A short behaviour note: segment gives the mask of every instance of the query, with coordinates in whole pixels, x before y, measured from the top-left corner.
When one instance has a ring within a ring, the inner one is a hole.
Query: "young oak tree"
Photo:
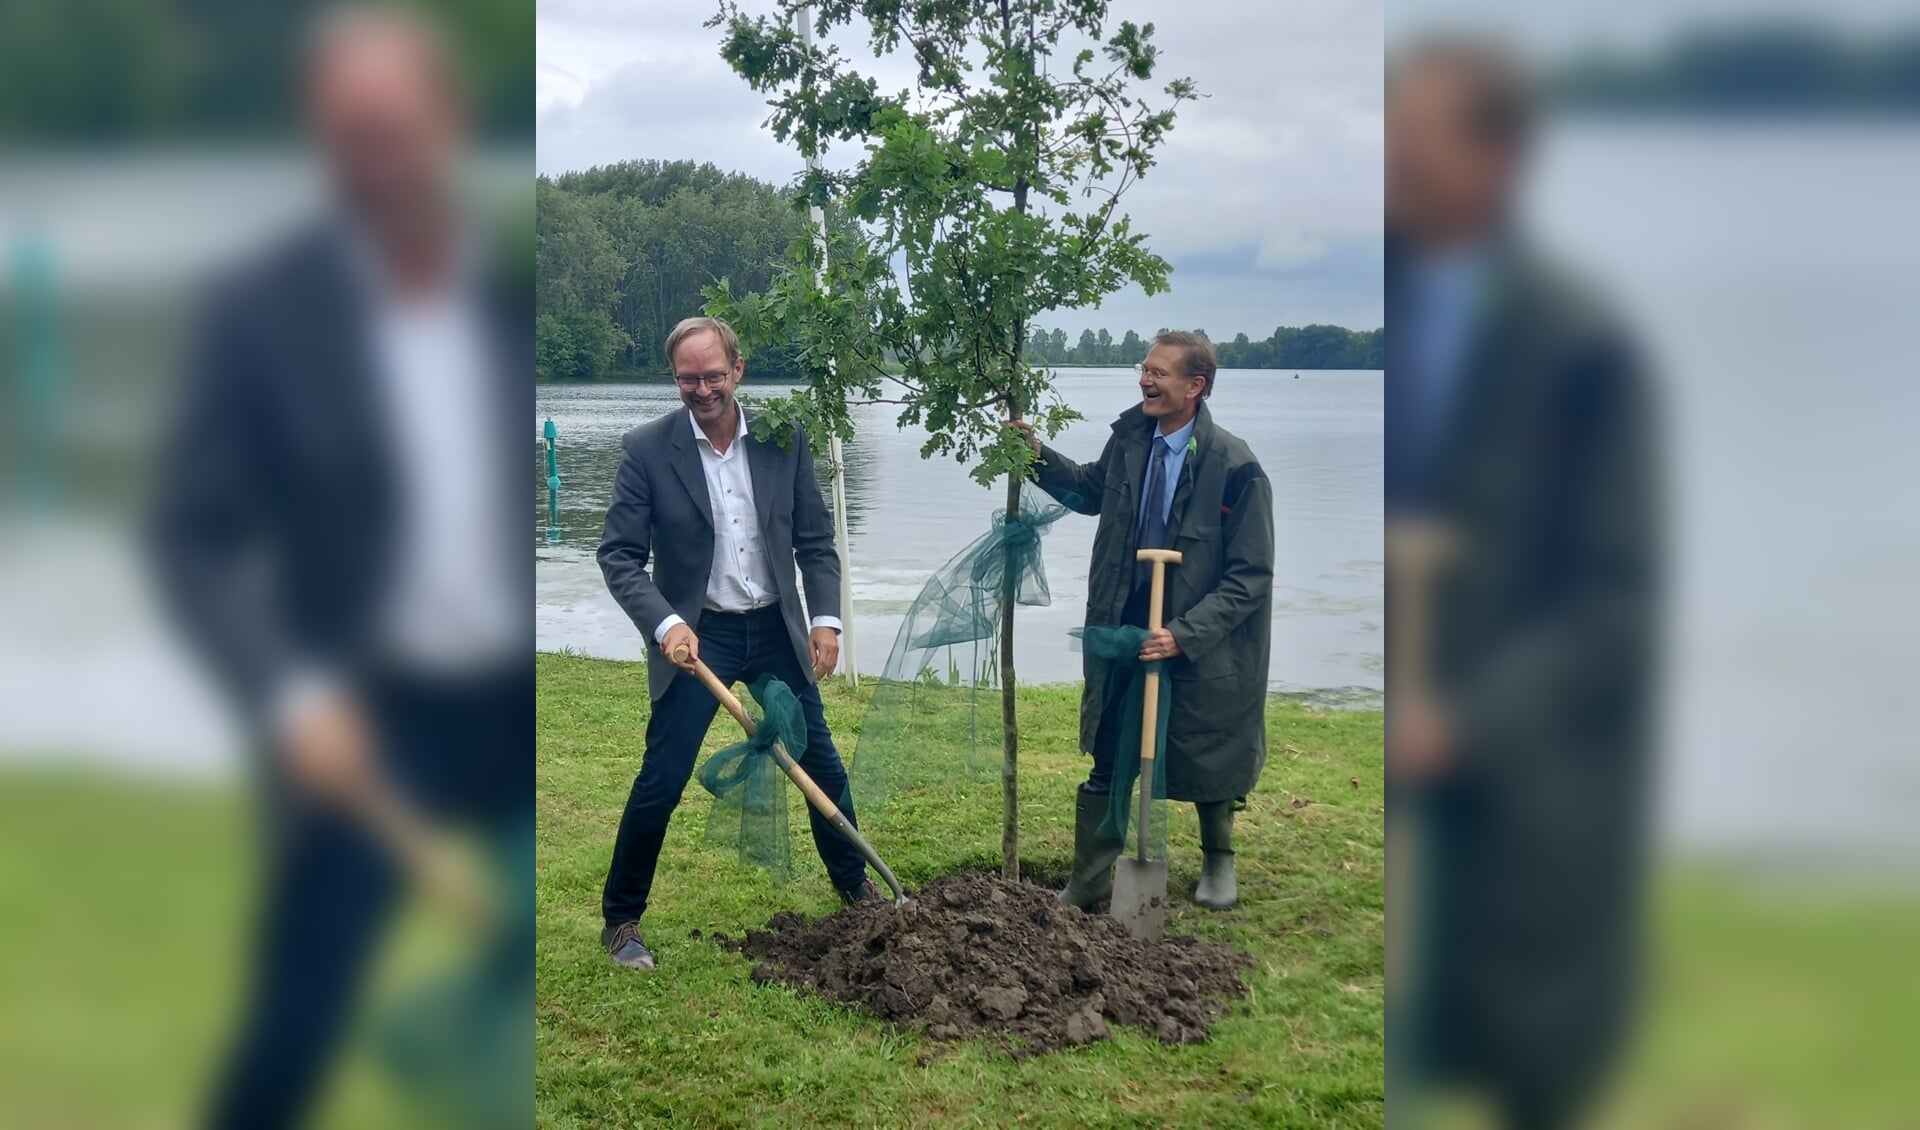
[[[771,130],[812,159],[845,142],[859,151],[849,168],[811,168],[801,181],[805,203],[852,216],[866,237],[796,241],[790,261],[765,294],[733,296],[724,280],[710,291],[709,311],[732,321],[750,344],[777,342],[795,348],[809,387],[761,409],[755,432],[779,434],[797,422],[850,439],[852,403],[898,404],[899,423],[927,430],[922,458],[946,455],[968,465],[983,486],[1004,479],[1007,521],[1019,521],[1020,485],[1030,477],[1031,450],[1007,420],[1027,420],[1049,437],[1077,416],[1055,395],[1048,371],[1029,362],[1030,322],[1048,311],[1088,308],[1132,283],[1151,295],[1166,289],[1169,270],[1119,209],[1122,195],[1149,170],[1181,104],[1197,95],[1184,77],[1148,91],[1158,62],[1151,24],[1109,27],[1107,0],[775,0],[773,14],[748,16],[729,0],[708,25],[724,29],[723,56],[752,88],[769,96]],[[1019,875],[1013,590],[1015,569],[1008,568],[999,605],[1003,746],[1003,872]],[[868,46],[868,72],[835,43],[836,35]],[[901,90],[884,90],[879,72],[913,76]]]

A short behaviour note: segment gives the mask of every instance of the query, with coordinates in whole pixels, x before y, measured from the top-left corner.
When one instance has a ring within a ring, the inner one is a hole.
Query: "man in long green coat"
[[[1086,624],[1146,626],[1150,574],[1135,561],[1137,547],[1171,548],[1184,554],[1182,562],[1167,569],[1162,628],[1148,637],[1138,658],[1143,662],[1162,661],[1171,699],[1164,768],[1168,798],[1196,804],[1205,861],[1194,901],[1211,909],[1229,909],[1238,901],[1231,836],[1235,806],[1255,785],[1264,762],[1274,542],[1271,486],[1245,442],[1214,423],[1206,405],[1218,370],[1212,345],[1197,334],[1160,333],[1140,370],[1141,403],[1121,414],[1097,463],[1078,464],[1037,441],[1028,425],[1015,423],[1035,443],[1037,484],[1070,509],[1099,518],[1090,568]],[[1131,670],[1087,655],[1081,718],[1081,749],[1093,755],[1093,769],[1077,795],[1074,871],[1061,900],[1085,909],[1110,897],[1114,864],[1124,847],[1120,837],[1100,832],[1109,808],[1125,692]]]

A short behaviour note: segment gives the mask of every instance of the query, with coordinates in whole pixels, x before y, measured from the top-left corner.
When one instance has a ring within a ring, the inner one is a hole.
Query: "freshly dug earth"
[[[1136,1026],[1171,1044],[1199,1042],[1230,999],[1246,993],[1237,973],[1251,960],[1226,946],[1173,935],[1156,942],[1135,941],[1116,919],[1060,905],[1052,890],[977,872],[937,880],[918,892],[905,907],[862,903],[811,923],[795,912],[781,912],[739,941],[716,935],[714,941],[757,960],[751,975],[756,982],[777,981],[842,1002],[858,1004],[889,1021],[924,1028],[932,1038],[998,1037],[1014,1054],[1036,1054],[1108,1038],[1110,1022]]]

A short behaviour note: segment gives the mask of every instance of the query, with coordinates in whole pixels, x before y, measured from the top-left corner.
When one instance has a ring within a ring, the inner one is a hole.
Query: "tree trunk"
[[[1015,551],[1009,537],[1001,598],[1001,666],[1004,743],[1003,760],[1003,877],[1010,881],[1019,881],[1018,735],[1014,654],[1014,594],[1016,582]],[[1007,390],[1008,420],[1021,420],[1024,407],[1018,384],[1027,328],[1024,315],[1016,320]],[[1007,483],[1006,514],[1009,525],[1018,518],[1022,475],[1009,473]],[[1024,172],[1016,178],[1014,208],[1017,214],[1027,214],[1029,183]],[[1002,4],[1003,24],[1010,19],[1006,4]]]
[[[1010,881],[1019,881],[1018,730],[1016,708],[1017,683],[1014,660],[1014,597],[1016,581],[1016,551],[1009,537],[1001,600],[1001,665],[1004,742],[1003,763],[1003,877]],[[1019,379],[1027,329],[1025,316],[1016,319],[1007,388],[1008,420],[1021,420],[1024,408]],[[1020,492],[1024,475],[1010,473],[1007,482],[1006,514],[1009,525],[1019,517]],[[1023,216],[1028,212],[1029,181],[1025,170],[1017,174],[1014,195],[1014,211]],[[1037,147],[1037,133],[1015,129],[1015,149],[1030,152]],[[1003,33],[1012,33],[1012,15],[1009,3],[1000,0]],[[1032,29],[1030,23],[1027,68],[1031,74]]]
[[[1015,548],[1009,538],[1001,597],[1000,656],[1002,706],[1004,735],[1002,781],[1003,785],[1003,830],[1002,839],[1003,877],[1010,881],[1018,881],[1020,877],[1019,849],[1018,762],[1018,736],[1014,655],[1014,624]],[[1020,477],[1010,473],[1007,483],[1007,520],[1010,525],[1019,514]]]

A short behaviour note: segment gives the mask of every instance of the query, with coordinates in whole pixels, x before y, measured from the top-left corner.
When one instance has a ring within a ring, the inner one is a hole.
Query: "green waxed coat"
[[[1168,566],[1163,619],[1183,652],[1165,667],[1172,698],[1165,757],[1168,794],[1174,800],[1205,802],[1244,796],[1255,784],[1265,761],[1265,710],[1269,669],[1274,533],[1271,485],[1245,443],[1214,423],[1202,401],[1188,455],[1173,498],[1168,525],[1170,546],[1185,555],[1182,564]],[[1118,625],[1132,585],[1137,525],[1150,431],[1155,425],[1137,405],[1121,415],[1098,462],[1081,465],[1044,446],[1036,462],[1037,485],[1072,510],[1099,518],[1090,567],[1086,624]],[[1106,664],[1088,658],[1081,716],[1081,749],[1091,753],[1102,705],[1109,694]]]

